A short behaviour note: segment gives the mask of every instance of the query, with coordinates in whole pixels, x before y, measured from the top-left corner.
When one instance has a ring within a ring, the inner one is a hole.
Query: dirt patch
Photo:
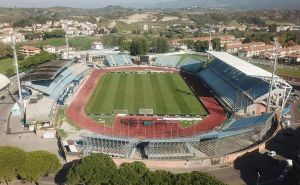
[[[139,22],[147,21],[151,21],[156,20],[156,16],[155,16],[152,14],[148,14],[144,13],[146,14],[135,14],[131,15],[124,19],[120,19],[121,22],[124,22],[128,24]]]

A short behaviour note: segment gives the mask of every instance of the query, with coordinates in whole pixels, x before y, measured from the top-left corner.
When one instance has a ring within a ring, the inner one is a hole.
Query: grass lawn
[[[43,40],[34,41],[30,41],[22,42],[22,45],[32,45],[36,47],[42,47],[46,45],[59,46],[64,46],[65,44],[65,38],[55,38],[51,39]]]
[[[75,48],[78,50],[85,50],[90,49],[92,40],[93,41],[96,41],[100,39],[97,37],[72,37],[70,38],[69,39],[69,44],[70,46]],[[29,41],[23,42],[19,45],[29,45],[37,47],[42,47],[46,45],[59,46],[65,46],[65,38],[53,38],[51,39],[42,40],[34,41]]]
[[[192,91],[179,74],[159,73],[148,73],[144,74],[134,73],[121,73],[109,73],[105,75],[99,80],[98,85],[92,95],[86,107],[87,114],[113,114],[115,110],[128,110],[128,114],[138,114],[139,109],[153,109],[154,114],[159,115],[196,115],[203,116],[208,114],[198,99],[194,95]]]
[[[180,124],[181,127],[185,128],[193,126],[199,123],[199,121],[181,121]]]
[[[109,115],[105,116],[97,115],[89,115],[90,118],[96,121],[100,124],[108,126],[111,126],[112,128],[114,121],[114,116]]]
[[[5,59],[1,59],[0,62],[0,73],[7,75],[8,70],[13,70],[13,59],[11,58],[7,58]]]
[[[274,73],[277,75],[287,77],[297,78],[300,79],[300,70],[288,69],[281,68],[277,68],[276,72]],[[272,68],[268,66],[262,65],[257,65],[260,67],[268,71],[272,72]]]

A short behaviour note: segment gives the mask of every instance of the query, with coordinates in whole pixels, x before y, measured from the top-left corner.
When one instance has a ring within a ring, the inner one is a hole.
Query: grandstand
[[[152,65],[162,67],[170,67],[175,68],[180,61],[181,60],[181,56],[174,56],[162,55],[158,57]]]
[[[74,81],[78,83],[78,78],[89,69],[85,64],[80,63],[76,63],[69,66],[62,66],[52,73],[52,74],[56,74],[55,77],[51,77],[50,79],[44,80],[45,78],[41,77],[42,80],[37,80],[39,79],[36,75],[36,73],[41,73],[39,72],[34,72],[33,77],[31,77],[31,74],[27,74],[26,78],[22,80],[31,79],[30,81],[25,81],[24,84],[27,87],[31,88],[47,95],[54,99],[58,99],[61,94],[68,84],[69,84]],[[34,81],[31,80],[34,79]]]
[[[184,71],[191,72],[195,73],[196,72],[203,68],[204,68],[205,62],[201,61],[188,57],[185,58],[176,65],[176,68],[180,69]]]
[[[211,157],[229,154],[252,146],[261,141],[273,124],[274,112],[268,114],[247,118],[237,118],[228,125],[219,131],[212,131],[191,137],[167,139],[157,140],[159,139],[146,139],[140,140],[132,138],[126,138],[97,135],[83,135],[83,149],[85,154],[93,152],[98,152],[107,153],[113,156],[129,158],[134,158],[138,156],[140,158],[166,160],[189,159],[201,156],[209,156]]]
[[[104,136],[100,136],[102,137],[95,135],[94,136],[88,135],[83,135],[83,143],[84,151],[86,155],[91,152],[98,153],[98,152],[107,154],[112,156],[119,157],[129,157],[131,153],[130,153],[134,147],[134,145],[136,142],[136,140],[123,138],[115,138]]]
[[[180,69],[187,72],[193,72],[193,73],[198,71],[205,66],[205,62],[201,61],[188,57],[182,59],[182,56],[178,55],[173,56],[165,55],[160,55],[154,62],[152,65],[155,66],[164,67],[168,67],[173,68]]]
[[[175,159],[190,158],[194,156],[194,155],[190,147],[186,142],[167,141],[161,140],[162,141],[157,140],[159,141],[148,142],[150,143],[144,148],[146,156],[149,159]]]
[[[21,79],[21,81],[35,81],[48,80],[52,80],[62,71],[68,66],[71,65],[71,61],[65,60],[57,60],[55,61],[51,61],[40,65],[29,73],[25,74]]]
[[[129,66],[133,65],[133,63],[129,55],[109,55],[105,57],[107,58],[106,59],[105,61],[106,65],[111,66],[109,67],[116,66]]]
[[[247,114],[254,115],[260,114],[267,111],[267,100],[269,92],[272,74],[269,72],[231,55],[224,52],[219,52],[211,51],[208,53],[215,57],[214,58],[207,68],[197,73],[197,76],[205,82],[217,95],[222,102],[234,112],[239,115],[243,115]],[[276,82],[272,89],[272,94],[271,98],[273,107],[284,107],[287,99],[287,95],[291,89],[291,86],[277,76],[275,76]]]

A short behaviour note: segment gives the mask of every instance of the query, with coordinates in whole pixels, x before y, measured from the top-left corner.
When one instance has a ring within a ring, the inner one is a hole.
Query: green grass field
[[[152,73],[140,74],[130,72],[132,73],[108,73],[101,78],[86,107],[87,114],[113,114],[114,110],[128,110],[128,114],[138,114],[139,109],[153,109],[153,113],[157,115],[195,115],[204,116],[208,114],[198,99],[194,95],[192,91],[179,74],[159,73]]]
[[[13,59],[9,58],[5,59],[1,59],[0,62],[0,73],[5,74],[5,75],[9,73],[11,71],[13,71],[13,66],[14,68],[13,63]]]

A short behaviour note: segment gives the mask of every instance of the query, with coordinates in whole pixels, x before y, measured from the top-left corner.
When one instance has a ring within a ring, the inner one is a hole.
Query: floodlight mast
[[[69,49],[68,34],[68,25],[66,20],[64,21],[65,29],[65,40],[67,52],[67,60],[69,60]]]
[[[211,34],[212,30],[212,26],[210,26],[209,33],[209,46],[208,50],[211,51],[213,51],[212,42],[212,38]]]
[[[24,117],[24,102],[23,102],[21,86],[19,72],[18,65],[18,61],[16,51],[16,35],[14,32],[11,38],[12,44],[13,54],[15,69],[17,80],[19,99],[19,104],[21,112],[21,118],[23,121]]]
[[[271,94],[273,87],[275,79],[274,80],[275,76],[275,73],[277,64],[278,56],[278,44],[277,37],[275,37],[275,58],[273,66],[272,77],[270,86],[269,91],[268,99],[267,104],[267,112],[268,114],[271,110],[270,111],[271,98]]]
[[[210,24],[209,33],[209,46],[208,51],[213,51],[213,48],[211,43],[212,39],[211,34],[212,30],[212,26]],[[210,55],[208,53],[207,66],[208,64],[210,59]]]

